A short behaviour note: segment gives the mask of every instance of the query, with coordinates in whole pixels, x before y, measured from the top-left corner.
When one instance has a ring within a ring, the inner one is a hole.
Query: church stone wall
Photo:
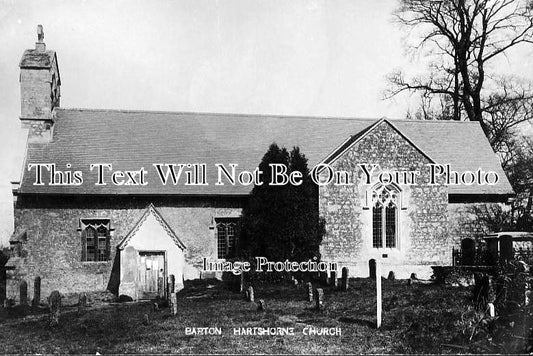
[[[490,210],[498,210],[500,209],[504,211],[509,209],[509,206],[503,203],[484,203],[462,202],[460,203],[451,203],[448,205],[449,225],[449,233],[452,236],[457,248],[460,248],[460,243],[462,239],[469,238],[479,240],[484,236],[492,232],[489,226],[477,217],[474,209],[477,207]]]
[[[331,165],[337,171],[343,170],[356,173],[355,184],[350,186],[336,186],[332,184],[321,186],[319,190],[319,199],[320,213],[326,220],[326,235],[323,242],[321,252],[323,261],[336,261],[340,267],[348,266],[352,276],[369,277],[369,259],[381,260],[383,266],[382,271],[385,277],[392,269],[398,278],[408,278],[411,272],[417,273],[419,277],[431,277],[431,265],[451,264],[451,253],[453,242],[447,231],[448,217],[448,191],[445,185],[428,186],[429,174],[428,159],[388,124],[383,122],[362,138]],[[383,248],[377,249],[372,247],[372,203],[368,202],[372,185],[364,185],[364,174],[357,164],[380,164],[380,171],[420,171],[420,175],[417,179],[417,185],[400,184],[401,194],[401,207],[399,211],[398,232],[398,248]]]
[[[58,290],[63,293],[103,290],[109,289],[115,293],[118,289],[120,263],[116,247],[131,230],[152,202],[186,247],[184,252],[186,264],[184,279],[199,278],[203,257],[216,258],[216,238],[214,226],[214,217],[237,216],[241,213],[242,200],[227,198],[200,199],[179,197],[146,199],[131,197],[102,198],[98,197],[84,198],[62,197],[39,197],[19,196],[15,206],[15,224],[17,231],[27,230],[27,240],[22,242],[22,257],[11,258],[7,264],[16,268],[9,272],[7,296],[18,298],[18,284],[23,278],[28,284],[28,290],[32,292],[34,277],[40,276],[43,299],[53,290]],[[79,220],[101,218],[110,219],[112,229],[111,242],[111,259],[105,262],[81,262],[82,247]]]

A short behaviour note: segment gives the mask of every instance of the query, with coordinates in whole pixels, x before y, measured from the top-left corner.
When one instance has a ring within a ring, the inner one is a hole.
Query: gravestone
[[[254,290],[252,286],[249,286],[247,292],[247,298],[249,302],[254,302]]]
[[[78,308],[78,314],[82,314],[85,313],[87,306],[87,297],[86,293],[82,293],[79,295]]]
[[[376,279],[376,260],[374,259],[370,259],[369,262],[369,277],[372,279]]]
[[[258,305],[257,310],[260,311],[265,311],[266,309],[266,304],[264,300],[263,299],[259,299],[258,303],[256,304]]]
[[[27,286],[27,282],[24,280],[23,279],[20,283],[19,287],[20,291],[20,303],[21,305],[25,305],[28,303]]]
[[[342,269],[341,284],[341,290],[343,291],[347,291],[348,289],[348,278],[349,270],[347,267],[343,267]]]
[[[317,288],[315,291],[315,299],[316,307],[315,305],[316,310],[320,310],[323,309],[324,301],[324,293],[322,288]]]
[[[395,275],[393,271],[390,271],[388,275],[388,278],[386,279],[393,281],[395,280]]]
[[[52,328],[59,325],[59,321],[61,310],[61,297],[60,293],[56,290],[51,293],[48,299],[49,307],[50,311],[49,320],[49,324]]]
[[[177,315],[177,297],[176,293],[171,293],[170,296],[170,307],[171,313],[173,316]]]
[[[38,275],[34,280],[34,293],[32,302],[32,306],[35,307],[39,306],[40,302],[41,292],[41,279]]]
[[[311,302],[312,302],[314,298],[313,297],[313,287],[311,282],[309,282],[307,283],[308,293],[308,301]]]
[[[337,272],[335,271],[331,271],[330,274],[330,284],[335,288],[339,287],[338,286]]]

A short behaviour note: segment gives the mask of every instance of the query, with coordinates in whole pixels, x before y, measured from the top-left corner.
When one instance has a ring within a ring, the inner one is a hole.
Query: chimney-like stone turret
[[[60,106],[60,84],[61,84],[57,59],[55,51],[46,50],[46,45],[44,42],[44,33],[42,25],[38,25],[37,29],[38,39],[34,49],[29,49],[25,51],[19,64],[20,70],[21,100],[21,114],[20,118],[23,128],[30,128],[29,137],[34,140],[42,140],[46,141],[50,139],[54,122],[53,117],[53,109]]]

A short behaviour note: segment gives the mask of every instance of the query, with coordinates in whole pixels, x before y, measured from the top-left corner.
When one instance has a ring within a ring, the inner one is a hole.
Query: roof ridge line
[[[317,116],[295,115],[273,114],[263,114],[220,112],[171,111],[153,110],[118,109],[106,109],[84,108],[73,108],[57,107],[53,110],[64,111],[76,111],[99,112],[124,113],[142,113],[159,114],[163,115],[167,114],[176,115],[199,115],[222,116],[253,117],[275,118],[308,119],[317,119],[321,120],[326,119],[344,120],[351,121],[378,121],[383,118],[364,118],[340,116]],[[409,121],[404,119],[391,119],[395,121]]]

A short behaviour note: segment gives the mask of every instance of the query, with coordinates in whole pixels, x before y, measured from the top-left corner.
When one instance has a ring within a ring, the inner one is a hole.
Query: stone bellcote
[[[37,29],[38,39],[35,45],[35,49],[28,49],[24,52],[19,65],[20,69],[21,103],[21,112],[20,119],[23,128],[30,128],[29,135],[30,139],[48,141],[51,137],[54,120],[54,108],[60,106],[60,86],[61,84],[57,59],[55,51],[47,50],[44,41],[44,33],[42,25],[38,25]]]

